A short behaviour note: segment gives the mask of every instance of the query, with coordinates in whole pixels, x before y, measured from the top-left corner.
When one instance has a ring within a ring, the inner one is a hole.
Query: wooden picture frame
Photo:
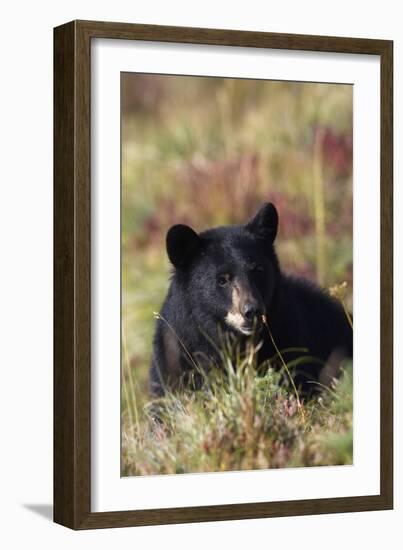
[[[393,389],[392,348],[393,328],[392,257],[393,129],[393,42],[383,40],[283,34],[84,21],[73,21],[54,29],[54,344],[54,521],[74,529],[81,529],[271,517],[389,509],[393,508]],[[91,347],[91,227],[90,119],[91,41],[95,38],[104,38],[290,50],[363,54],[380,56],[381,74],[381,279],[381,422],[380,494],[367,496],[158,509],[131,511],[91,512],[91,414],[90,369]]]

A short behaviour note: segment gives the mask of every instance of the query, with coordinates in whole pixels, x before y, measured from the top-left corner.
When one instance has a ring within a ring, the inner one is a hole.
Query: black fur
[[[331,358],[352,357],[352,332],[341,305],[318,287],[304,280],[282,274],[273,244],[277,233],[278,215],[273,204],[265,204],[251,221],[242,226],[227,226],[211,229],[198,234],[189,227],[182,225],[172,226],[167,235],[167,252],[174,269],[172,280],[156,326],[150,380],[151,393],[156,396],[163,395],[166,388],[175,389],[191,380],[198,385],[193,361],[208,367],[221,362],[217,350],[222,332],[234,334],[243,345],[248,337],[238,330],[249,331],[252,320],[258,327],[258,336],[263,342],[258,357],[259,364],[273,357],[276,353],[267,331],[260,321],[265,313],[274,341],[279,349],[304,348],[308,351],[283,354],[287,361],[303,356],[315,358],[294,369],[294,380],[303,392],[309,393],[319,386],[311,383],[322,380],[323,366]],[[240,314],[235,316],[237,322],[242,318],[241,329],[229,325],[225,320],[235,301]]]

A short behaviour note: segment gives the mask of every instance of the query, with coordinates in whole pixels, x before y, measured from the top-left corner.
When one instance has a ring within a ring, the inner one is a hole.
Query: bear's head
[[[203,324],[218,324],[239,334],[251,335],[256,327],[260,327],[262,316],[269,311],[279,272],[279,267],[273,244],[277,233],[278,215],[273,203],[265,203],[253,218],[244,225],[216,227],[198,234],[191,227],[184,225],[174,225],[167,233],[166,243],[168,256],[175,269],[174,277],[178,287],[182,290],[193,315]]]

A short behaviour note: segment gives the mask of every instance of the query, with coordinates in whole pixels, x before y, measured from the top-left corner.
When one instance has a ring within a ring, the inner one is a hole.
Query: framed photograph
[[[392,235],[393,131],[393,42],[380,40],[81,21],[72,21],[54,30],[54,521],[74,529],[83,529],[389,509],[393,507]]]

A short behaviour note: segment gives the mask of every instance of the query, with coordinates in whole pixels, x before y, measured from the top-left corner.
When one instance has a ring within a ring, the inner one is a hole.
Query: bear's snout
[[[225,318],[226,324],[245,335],[251,335],[258,324],[263,312],[263,311],[258,302],[253,295],[250,288],[247,288],[239,283],[238,281],[234,281],[232,293],[231,307]]]
[[[263,313],[256,303],[246,302],[242,309],[242,313],[246,321],[253,322],[255,319],[259,319]]]

